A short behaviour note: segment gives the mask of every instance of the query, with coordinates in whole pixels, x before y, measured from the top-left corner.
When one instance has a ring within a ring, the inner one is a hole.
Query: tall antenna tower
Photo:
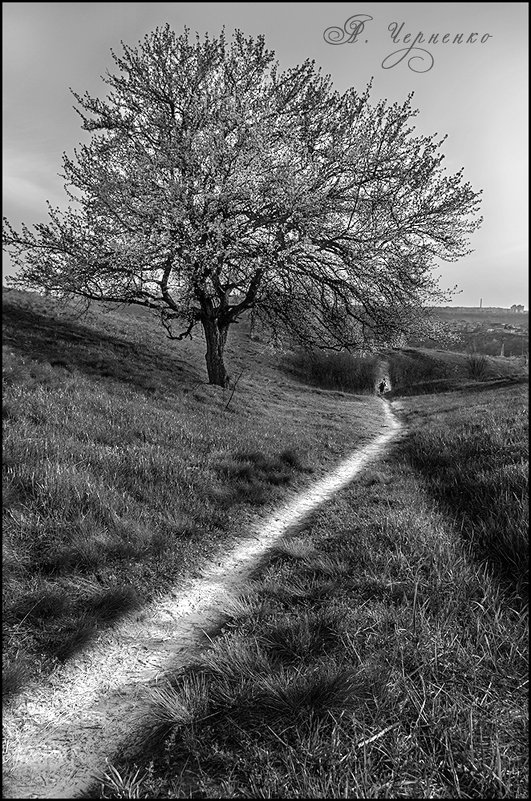
[[[482,298],[480,298],[480,302],[479,306],[480,310],[482,307]]]

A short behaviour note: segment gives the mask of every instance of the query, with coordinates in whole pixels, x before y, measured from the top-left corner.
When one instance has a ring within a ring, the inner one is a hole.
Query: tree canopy
[[[3,242],[19,271],[11,284],[71,297],[147,306],[159,314],[168,335],[179,340],[203,326],[209,382],[224,386],[229,382],[222,356],[229,326],[247,311],[269,324],[274,336],[285,332],[304,347],[361,348],[390,343],[409,329],[426,308],[444,297],[432,273],[439,259],[453,262],[468,252],[469,235],[477,228],[480,197],[463,178],[463,170],[448,176],[442,165],[444,137],[415,135],[411,94],[403,103],[370,102],[370,85],[360,94],[353,88],[341,94],[310,60],[282,72],[262,36],[252,39],[235,30],[232,39],[179,35],[166,26],[146,35],[135,48],[124,44],[121,56],[112,53],[117,73],[104,76],[108,94],[102,99],[74,93],[83,129],[91,133],[90,142],[63,158],[63,175],[70,204],[65,211],[49,206],[49,221],[17,231],[5,220]]]

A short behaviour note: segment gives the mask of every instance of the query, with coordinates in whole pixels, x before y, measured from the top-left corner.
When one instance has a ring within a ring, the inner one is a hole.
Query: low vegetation
[[[524,506],[520,506],[521,479],[501,485],[500,493],[516,492],[518,499],[503,513],[501,497],[484,478],[495,442],[500,446],[496,475],[510,477],[526,455],[523,387],[472,393],[457,401],[454,393],[408,400],[405,405],[412,434],[387,458],[338,495],[302,529],[293,532],[273,550],[245,594],[227,603],[218,633],[196,663],[152,688],[142,753],[117,756],[88,797],[113,798],[187,798],[191,797],[300,798],[347,797],[528,798],[527,703],[527,617],[523,608],[523,572],[509,576],[492,569],[495,528],[490,529],[490,549],[470,547],[488,522],[496,518],[499,530],[520,531],[509,547],[501,536],[494,549],[512,561],[517,549],[520,567],[526,555],[520,536],[528,529]],[[458,464],[469,466],[464,497],[447,489],[463,477]],[[442,492],[435,492],[434,471],[443,465]],[[472,508],[467,490],[475,484],[481,488]]]
[[[346,352],[287,352],[281,359],[280,366],[284,374],[291,376],[305,384],[349,392],[373,392],[381,379],[385,377],[393,396],[440,392],[463,388],[466,383],[500,381],[525,381],[525,371],[520,364],[511,359],[490,357],[480,354],[469,354],[450,351],[420,348],[404,348],[384,351],[376,355],[356,355]]]
[[[402,396],[439,393],[451,390],[462,390],[467,385],[478,381],[487,382],[500,381],[513,382],[526,382],[525,371],[522,365],[511,359],[498,358],[477,354],[469,354],[433,349],[405,348],[399,351],[393,351],[388,355],[389,377],[394,396]]]
[[[444,404],[438,396],[416,398],[406,417],[415,434],[408,441],[408,453],[411,464],[421,473],[424,484],[460,533],[472,556],[486,563],[492,573],[504,581],[523,601],[527,598],[528,580],[528,387],[521,386],[510,388],[499,387],[495,390],[477,389],[451,404]]]
[[[4,298],[3,422],[4,606],[4,697],[14,695],[33,675],[44,674],[86,645],[100,630],[175,583],[201,560],[206,560],[238,533],[250,515],[265,504],[274,504],[287,487],[306,481],[310,473],[322,471],[347,451],[370,439],[380,426],[381,410],[375,399],[309,389],[276,373],[275,358],[240,325],[232,362],[235,376],[232,389],[226,391],[206,385],[201,375],[202,344],[194,341],[177,346],[164,340],[157,319],[123,309],[106,315],[97,307],[83,320],[44,297],[10,291]]]
[[[380,359],[376,356],[357,356],[344,352],[335,353],[298,351],[287,354],[281,362],[282,369],[307,384],[326,388],[352,392],[365,392],[373,390],[378,380],[380,373]]]
[[[120,309],[106,315],[97,307],[82,320],[47,299],[15,292],[6,294],[4,310],[4,691],[8,698],[89,643],[94,636],[222,551],[253,517],[278,503],[289,486],[296,490],[348,452],[372,439],[381,425],[381,405],[374,397],[375,382],[385,373],[409,433],[390,454],[286,536],[263,560],[244,594],[226,601],[219,627],[194,663],[151,686],[141,747],[109,755],[109,765],[86,796],[95,798],[282,797],[389,797],[528,798],[527,709],[527,392],[511,361],[424,350],[393,351],[363,362],[342,354],[312,359],[291,352],[278,357],[242,323],[227,347],[233,380],[225,391],[205,385],[200,368],[202,343],[167,344],[147,314]]]
[[[486,357],[482,354],[472,353],[467,357],[467,365],[468,375],[472,378],[483,379],[488,371],[488,365]]]

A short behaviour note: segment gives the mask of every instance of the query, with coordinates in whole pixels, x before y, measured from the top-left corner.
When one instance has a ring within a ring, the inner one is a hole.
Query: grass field
[[[278,546],[244,595],[226,607],[222,627],[197,662],[152,691],[152,724],[146,733],[141,756],[117,757],[89,797],[118,798],[279,798],[353,797],[358,798],[528,798],[527,617],[525,606],[528,514],[524,502],[527,451],[525,387],[469,393],[458,400],[453,392],[403,401],[411,434],[393,453],[329,503],[309,523]],[[464,464],[468,469],[463,497],[454,487],[463,481]]]
[[[373,387],[383,370],[390,378],[396,406],[409,434],[390,454],[293,532],[270,554],[241,598],[227,604],[220,627],[197,661],[154,689],[142,751],[109,755],[109,768],[87,797],[115,798],[248,797],[387,797],[528,798],[527,713],[527,390],[512,361],[409,349],[362,362],[340,355],[309,359],[297,353],[276,354],[244,323],[236,327],[227,351],[233,386],[224,392],[206,384],[202,341],[168,343],[148,315],[123,309],[105,315],[98,307],[82,320],[45,298],[11,291],[4,298],[4,691],[8,704],[25,685],[72,657],[100,631],[213,559],[257,515],[277,505],[288,487],[299,488],[377,434],[383,415]]]
[[[408,458],[422,478],[424,485],[453,523],[469,550],[470,555],[485,562],[492,574],[525,601],[528,589],[528,389],[524,386],[483,389],[477,387],[474,393],[465,390],[445,404],[441,402],[441,396],[433,395],[416,399],[408,408],[406,421],[416,434],[408,440]]]
[[[310,473],[319,473],[345,453],[372,438],[383,415],[377,399],[306,387],[275,370],[275,360],[244,326],[237,327],[234,338],[238,350],[229,350],[229,360],[239,378],[235,391],[222,392],[204,382],[202,342],[167,343],[156,319],[126,310],[104,315],[97,309],[82,322],[46,299],[11,291],[4,299],[3,419],[4,609],[4,696],[14,695],[32,676],[45,673],[74,654],[103,628],[172,585],[242,531],[252,512],[278,501],[286,487],[309,480]]]

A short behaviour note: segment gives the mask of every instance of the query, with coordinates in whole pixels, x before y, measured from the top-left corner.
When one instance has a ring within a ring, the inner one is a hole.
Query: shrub
[[[467,357],[466,363],[467,373],[470,378],[480,379],[484,378],[487,372],[487,360],[485,356],[486,355],[473,353]]]
[[[299,352],[285,358],[282,366],[286,370],[296,375],[299,380],[327,389],[351,392],[372,392],[377,381],[379,357],[375,356],[356,356],[344,351],[339,353],[331,353],[317,352],[313,353]]]

